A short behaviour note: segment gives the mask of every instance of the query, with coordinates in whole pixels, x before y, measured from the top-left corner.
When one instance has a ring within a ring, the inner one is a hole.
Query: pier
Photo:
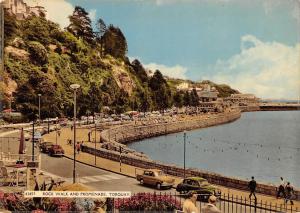
[[[259,106],[261,111],[285,111],[296,110],[300,110],[300,104],[298,103],[260,103]]]

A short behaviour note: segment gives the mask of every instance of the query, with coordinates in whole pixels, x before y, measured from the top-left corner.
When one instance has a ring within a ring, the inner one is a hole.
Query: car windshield
[[[208,181],[206,180],[202,180],[204,181],[199,181],[201,186],[209,185]]]
[[[165,175],[163,171],[159,171],[157,172],[158,176],[164,176]]]

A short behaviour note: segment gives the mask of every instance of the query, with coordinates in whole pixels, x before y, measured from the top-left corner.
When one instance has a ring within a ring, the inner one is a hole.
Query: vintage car
[[[140,183],[142,185],[147,185],[154,186],[158,189],[167,188],[172,188],[173,184],[174,186],[175,179],[171,178],[172,177],[166,176],[163,172],[163,171],[156,169],[146,169],[148,170],[144,170],[143,174],[137,174],[136,178]]]
[[[43,153],[48,153],[49,151],[49,147],[50,149],[53,144],[52,142],[42,142],[39,147],[40,147],[40,151]]]
[[[51,145],[51,147],[49,147],[48,152],[49,155],[52,156],[62,156],[64,155],[64,151],[62,147],[59,145],[53,145],[55,144]]]
[[[194,192],[198,194],[198,200],[200,200],[207,201],[210,196],[213,195],[217,197],[220,197],[221,193],[221,191],[217,188],[211,185],[206,179],[199,177],[188,177],[183,180],[182,183],[178,184],[175,190],[182,194],[187,194],[191,192]]]

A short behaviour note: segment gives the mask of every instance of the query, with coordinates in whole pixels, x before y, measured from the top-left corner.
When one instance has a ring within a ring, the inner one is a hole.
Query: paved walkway
[[[107,170],[125,175],[132,177],[135,177],[136,173],[143,170],[143,169],[128,165],[124,164],[123,163],[120,169],[120,163],[103,158],[94,156],[86,153],[81,153],[76,155],[76,160]],[[65,128],[61,130],[61,134],[58,138],[57,142],[64,148],[66,157],[73,158],[73,145],[67,145],[67,140],[73,138],[73,131],[69,128]],[[272,205],[284,205],[284,199],[277,199],[273,197],[260,194],[257,194],[257,198],[260,202],[260,200],[264,203],[272,203]],[[248,198],[249,192],[233,189],[221,186],[216,186],[221,189],[222,193],[228,193],[236,197],[244,197]],[[88,135],[89,129],[77,129],[76,134],[77,132],[77,141],[83,141],[87,145],[91,146],[91,144],[94,145],[94,143],[88,142]],[[56,134],[57,133],[53,132],[48,135],[44,136],[45,141],[50,141],[55,143]],[[294,207],[300,208],[300,202],[295,200]],[[183,179],[175,177],[176,183],[177,184]],[[96,136],[99,142],[99,136],[100,132],[97,132]],[[94,141],[94,132],[91,137],[91,141]],[[95,147],[99,147],[99,143],[95,145],[98,145]]]

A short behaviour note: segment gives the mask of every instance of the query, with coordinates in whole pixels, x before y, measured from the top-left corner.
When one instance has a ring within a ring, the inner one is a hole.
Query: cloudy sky
[[[31,4],[37,4],[45,6],[48,11],[48,18],[58,23],[63,27],[68,25],[67,15],[71,14],[75,5],[83,6],[90,14],[90,18],[94,21],[101,17],[108,24],[112,24],[120,27],[127,39],[129,50],[127,55],[131,58],[137,58],[148,68],[161,70],[165,74],[170,76],[195,80],[209,79],[217,83],[225,83],[245,93],[253,93],[262,98],[277,98],[298,99],[300,92],[300,0],[38,0],[25,0]]]

